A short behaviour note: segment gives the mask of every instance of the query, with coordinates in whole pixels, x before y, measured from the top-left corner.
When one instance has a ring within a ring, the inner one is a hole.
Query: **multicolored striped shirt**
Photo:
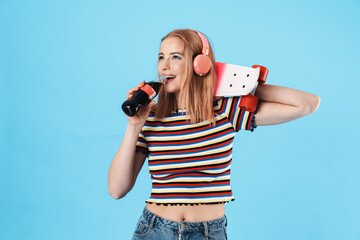
[[[242,110],[238,107],[240,102],[241,97],[232,97],[218,100],[214,107],[216,125],[212,125],[207,121],[191,124],[184,111],[175,112],[170,116],[163,119],[157,119],[151,112],[138,138],[137,147],[137,151],[140,151],[148,155],[148,164],[152,182],[152,189],[151,196],[146,202],[150,203],[167,204],[209,204],[227,202],[234,199],[230,185],[230,170],[232,158],[232,150],[235,133],[241,129],[253,130],[254,113]]]

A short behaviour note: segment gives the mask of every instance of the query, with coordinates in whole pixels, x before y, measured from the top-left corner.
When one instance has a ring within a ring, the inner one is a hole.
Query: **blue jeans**
[[[177,239],[186,240],[227,240],[227,235],[226,231],[227,221],[226,216],[221,218],[209,221],[203,222],[176,222],[165,219],[158,216],[151,212],[145,208],[141,217],[138,222],[133,236],[133,240],[179,240]]]

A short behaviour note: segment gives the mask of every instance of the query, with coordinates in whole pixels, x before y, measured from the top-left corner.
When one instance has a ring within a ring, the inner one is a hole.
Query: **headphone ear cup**
[[[193,62],[194,70],[197,75],[202,76],[206,75],[210,70],[211,66],[211,61],[209,57],[205,55],[201,54],[200,54],[196,56]]]

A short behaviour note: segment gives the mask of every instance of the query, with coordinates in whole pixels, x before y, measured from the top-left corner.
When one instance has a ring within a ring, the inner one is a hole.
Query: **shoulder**
[[[213,104],[214,110],[217,114],[222,113],[225,111],[229,108],[236,108],[239,104],[239,102],[241,98],[240,96],[236,96],[232,97],[224,97],[216,98],[214,101],[214,106]]]
[[[177,120],[177,116],[180,117],[179,114],[172,114],[163,118],[156,117],[155,113],[151,111],[146,121],[144,126],[154,126],[163,125],[167,125],[167,124]]]

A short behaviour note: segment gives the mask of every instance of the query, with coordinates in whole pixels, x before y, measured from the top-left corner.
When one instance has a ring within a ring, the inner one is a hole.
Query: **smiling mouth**
[[[170,81],[176,78],[176,76],[172,75],[166,75],[165,77],[165,81],[164,79],[165,83],[172,82]]]

